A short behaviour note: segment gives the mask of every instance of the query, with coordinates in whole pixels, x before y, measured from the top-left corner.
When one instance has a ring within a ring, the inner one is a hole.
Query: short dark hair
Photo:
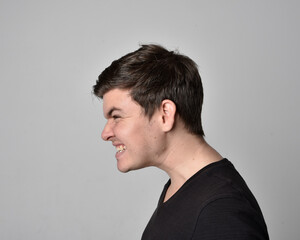
[[[203,89],[201,80],[196,63],[188,57],[173,51],[169,51],[158,45],[143,45],[137,50],[126,55],[115,61],[100,74],[96,83],[93,88],[96,96],[103,98],[104,93],[117,88],[130,90],[130,95],[144,110],[146,115],[151,118],[155,110],[160,107],[161,102],[165,99],[171,100],[175,103],[178,114],[183,121],[188,131],[197,135],[204,136],[201,119],[201,115],[203,100]]]

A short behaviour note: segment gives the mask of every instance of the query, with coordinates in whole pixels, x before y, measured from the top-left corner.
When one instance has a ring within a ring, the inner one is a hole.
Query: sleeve
[[[206,205],[199,214],[192,240],[263,240],[267,240],[269,239],[266,227],[262,216],[260,212],[253,209],[249,203],[241,199],[230,197],[215,200]]]

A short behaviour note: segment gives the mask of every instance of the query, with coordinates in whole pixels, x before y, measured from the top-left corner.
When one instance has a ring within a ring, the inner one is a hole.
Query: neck
[[[164,159],[158,167],[166,172],[169,176],[171,180],[171,184],[166,194],[165,201],[173,195],[188,179],[201,169],[206,166],[214,162],[221,160],[222,156],[205,141],[203,137],[196,136],[188,133],[177,135],[176,134],[177,138],[172,137],[172,141],[170,142],[168,150]]]

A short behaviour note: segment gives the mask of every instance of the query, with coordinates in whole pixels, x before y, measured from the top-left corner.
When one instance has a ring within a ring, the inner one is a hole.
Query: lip
[[[115,157],[118,161],[119,159],[125,152],[125,150],[120,152],[117,151],[115,154]],[[126,145],[120,142],[113,142],[112,144],[115,148],[119,148],[117,147],[122,145],[124,146]]]
[[[116,147],[122,145],[126,146],[125,145],[125,144],[117,142],[116,144],[115,142],[111,144]]]
[[[121,152],[116,152],[115,157],[118,161],[119,159],[126,151],[123,151]]]

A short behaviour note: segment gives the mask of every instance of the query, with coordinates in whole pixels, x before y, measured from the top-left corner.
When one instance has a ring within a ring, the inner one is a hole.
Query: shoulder
[[[198,172],[188,180],[182,189],[190,194],[195,202],[201,207],[207,203],[223,197],[239,197],[243,195],[248,198],[252,196],[251,192],[243,179],[231,163],[226,158],[220,161],[209,165]]]
[[[197,222],[194,233],[194,239],[226,239],[230,240],[237,239],[241,240],[260,239],[269,239],[266,226],[262,215],[259,209],[254,208],[247,200],[240,196],[227,195],[223,195],[210,200],[206,204],[201,210],[198,216]]]
[[[194,231],[195,239],[246,239],[268,239],[267,229],[265,224],[264,219],[258,204],[255,198],[244,180],[229,161],[226,159],[221,162],[210,166],[195,178],[194,183],[194,199],[197,202],[198,216]],[[212,236],[207,238],[204,238],[208,236]]]

